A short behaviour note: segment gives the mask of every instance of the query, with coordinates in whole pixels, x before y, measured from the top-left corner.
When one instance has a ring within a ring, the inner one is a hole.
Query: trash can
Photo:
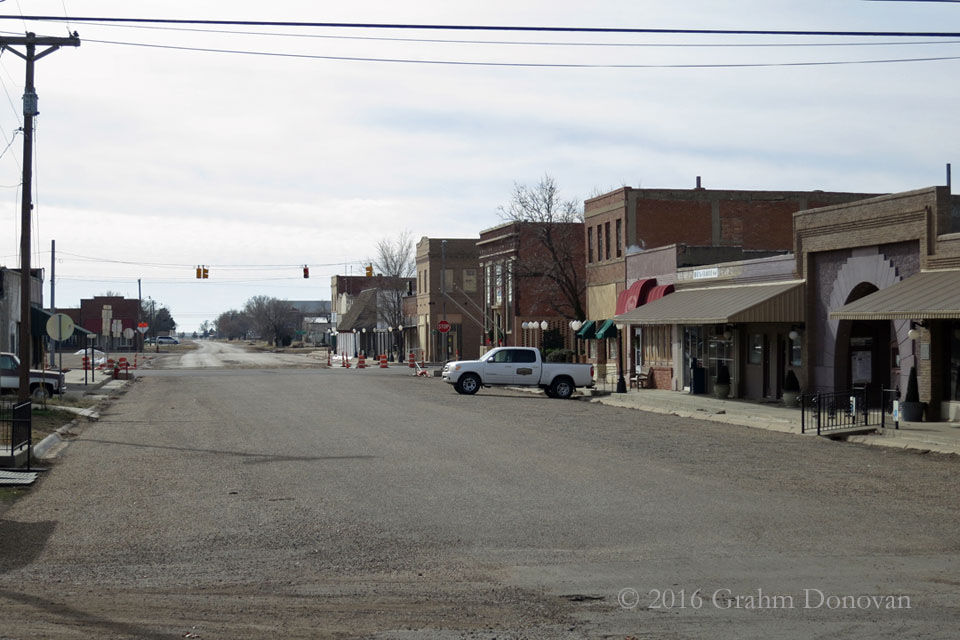
[[[706,394],[706,368],[699,366],[698,362],[694,361],[691,371],[690,394]]]

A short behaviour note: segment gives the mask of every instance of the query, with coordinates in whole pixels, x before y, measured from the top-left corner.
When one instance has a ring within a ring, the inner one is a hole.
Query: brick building
[[[805,389],[842,390],[861,384],[875,389],[894,387],[904,393],[910,368],[916,365],[920,384],[920,400],[927,403],[927,419],[960,419],[960,198],[951,195],[948,187],[933,187],[845,204],[799,212],[794,216],[796,268],[807,284],[803,360],[808,363],[802,383]]]
[[[544,329],[523,329],[523,322],[547,323],[547,331],[559,332],[563,347],[573,348],[575,339],[569,324],[570,320],[582,318],[584,310],[585,268],[583,223],[552,223],[548,225],[511,222],[482,231],[477,245],[484,283],[483,303],[485,328],[485,348],[503,345],[542,346]],[[560,261],[564,272],[553,279],[538,274]],[[556,261],[542,242],[544,232],[549,232],[551,240],[561,259]]]
[[[483,280],[478,261],[477,238],[433,238],[423,237],[416,245],[417,291],[417,344],[421,352],[417,353],[418,359],[437,362],[453,359],[475,359],[479,357],[483,334],[482,305]],[[444,334],[438,331],[438,323],[443,320],[449,323],[451,329]]]
[[[585,201],[585,225],[587,296],[588,317],[593,320],[609,319],[615,314],[617,297],[628,285],[625,258],[630,248],[647,249],[678,243],[694,246],[730,246],[743,248],[745,258],[755,251],[789,251],[793,249],[792,216],[796,211],[865,199],[874,195],[812,191],[807,192],[712,190],[702,188],[693,189],[637,189],[626,187]]]

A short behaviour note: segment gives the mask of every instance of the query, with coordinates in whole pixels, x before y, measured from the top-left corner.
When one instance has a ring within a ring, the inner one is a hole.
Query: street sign
[[[70,317],[65,314],[58,313],[53,315],[47,320],[46,328],[48,335],[53,339],[57,341],[61,341],[69,339],[74,333],[75,327],[74,323]]]
[[[135,331],[131,328],[127,328],[125,329],[124,329],[122,334],[124,338],[129,340],[133,338],[135,334]]]
[[[450,323],[445,320],[440,320],[437,325],[437,330],[441,333],[447,333],[450,331],[451,327]]]
[[[145,334],[148,330],[149,326],[146,322],[142,322],[137,324],[137,329],[141,334]]]

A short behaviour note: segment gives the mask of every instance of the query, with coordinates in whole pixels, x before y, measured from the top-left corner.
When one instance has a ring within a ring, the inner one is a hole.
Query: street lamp
[[[626,384],[623,372],[623,344],[622,333],[625,326],[624,324],[617,324],[618,346],[618,379],[616,393],[627,393]]]
[[[583,322],[575,319],[570,322],[569,325],[574,334],[573,338],[576,361],[579,362],[579,337],[578,333],[583,326]]]

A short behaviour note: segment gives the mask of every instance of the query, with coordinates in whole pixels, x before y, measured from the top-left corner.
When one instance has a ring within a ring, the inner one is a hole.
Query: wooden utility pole
[[[24,122],[23,127],[23,165],[20,251],[21,255],[21,277],[20,281],[21,299],[21,311],[19,352],[20,364],[18,402],[26,402],[30,399],[29,374],[31,362],[32,333],[31,326],[31,297],[32,290],[31,267],[31,232],[32,190],[33,136],[34,117],[38,114],[38,102],[34,84],[34,62],[64,46],[80,46],[80,41],[76,32],[70,37],[40,37],[28,32],[25,37],[0,37],[0,49],[9,51],[26,62],[26,77],[23,101]],[[46,50],[36,53],[37,46],[46,46]],[[13,46],[23,46],[26,52],[22,53]]]

